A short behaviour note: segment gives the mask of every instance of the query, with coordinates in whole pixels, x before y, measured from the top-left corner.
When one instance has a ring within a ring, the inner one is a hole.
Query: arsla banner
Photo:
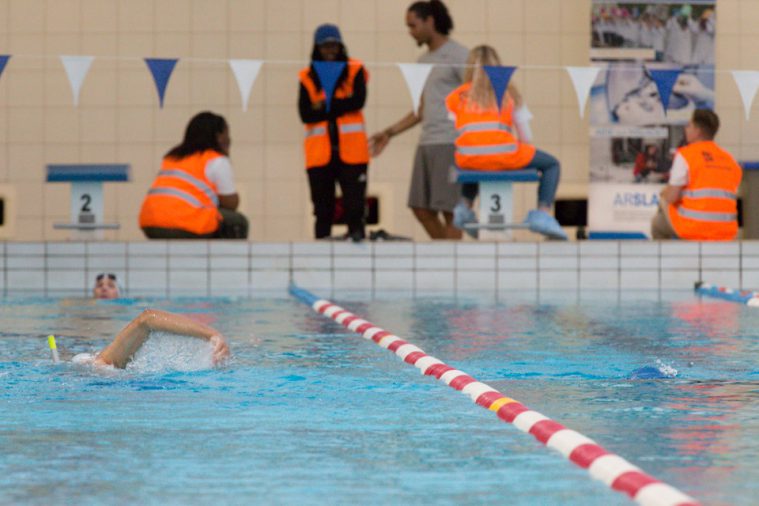
[[[660,191],[666,183],[676,150],[685,143],[684,127],[696,108],[714,108],[714,48],[716,17],[715,0],[624,2],[593,0],[591,61],[599,70],[590,94],[590,182],[588,222],[592,237],[649,237],[651,220],[657,209]]]

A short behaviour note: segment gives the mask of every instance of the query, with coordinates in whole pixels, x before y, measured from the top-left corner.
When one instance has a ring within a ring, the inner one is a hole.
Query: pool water
[[[294,300],[191,299],[168,301],[133,300],[95,303],[82,300],[6,300],[0,310],[0,504],[480,504],[485,503],[591,505],[628,504],[626,497],[589,478],[589,474],[453,390]],[[721,301],[701,301],[687,294],[678,300],[598,298],[588,302],[566,301],[537,302],[430,299],[402,300],[340,300],[333,301],[568,427],[577,430],[651,474],[707,504],[752,504],[759,495],[759,343],[759,310]],[[177,338],[160,337],[125,371],[100,371],[50,360],[45,336],[55,333],[63,356],[96,351],[146,306],[188,314],[223,331],[235,356],[224,369],[207,369],[208,347],[196,341],[177,347]],[[667,380],[630,380],[631,371],[650,365],[668,373]]]

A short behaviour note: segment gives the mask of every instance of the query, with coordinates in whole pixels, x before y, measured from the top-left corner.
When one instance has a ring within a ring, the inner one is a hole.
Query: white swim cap
[[[76,355],[71,359],[72,363],[80,365],[88,365],[93,363],[96,357],[92,354],[88,353],[81,353]]]

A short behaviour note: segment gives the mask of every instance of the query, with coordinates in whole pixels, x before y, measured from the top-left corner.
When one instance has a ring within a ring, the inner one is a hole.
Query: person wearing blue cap
[[[345,221],[348,227],[347,238],[357,241],[365,238],[364,221],[369,150],[362,110],[366,100],[366,86],[368,74],[360,60],[349,58],[338,27],[332,24],[323,24],[316,29],[310,65],[300,71],[299,112],[302,121],[305,125],[305,139],[304,144],[305,160],[315,218],[315,238],[320,239],[330,237],[335,214],[336,184],[341,188]],[[332,96],[328,97],[314,62],[346,63],[335,84]]]

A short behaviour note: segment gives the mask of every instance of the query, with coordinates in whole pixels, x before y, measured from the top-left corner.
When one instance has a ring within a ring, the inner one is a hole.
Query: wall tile
[[[7,270],[6,275],[7,290],[10,294],[11,291],[33,291],[44,290],[45,284],[45,272],[42,270]]]
[[[249,260],[247,256],[213,256],[208,260],[210,261],[209,266],[211,270],[216,271],[248,271]]]
[[[374,262],[374,266],[376,270],[390,271],[403,270],[410,270],[414,268],[414,258],[409,256],[389,256],[387,257],[375,257]]]
[[[741,273],[736,269],[732,270],[714,269],[704,269],[701,273],[700,279],[709,283],[715,284],[720,286],[724,286],[736,289],[740,288],[741,284]],[[698,280],[693,280],[690,287],[693,287],[693,283]]]
[[[686,257],[681,256],[677,257],[661,257],[661,267],[662,271],[675,270],[693,269],[697,270],[700,266],[700,262],[698,257]]]
[[[329,256],[308,256],[300,257],[296,256],[292,258],[292,263],[293,269],[319,269],[323,270],[332,268],[332,258]]]
[[[546,290],[569,290],[578,288],[579,278],[577,271],[539,271],[539,287],[542,292]]]
[[[538,276],[537,271],[523,269],[516,271],[502,271],[498,273],[498,283],[499,291],[507,291],[527,289],[536,289],[538,286]]]
[[[173,271],[178,270],[204,271],[208,271],[208,258],[204,256],[179,256],[169,255],[169,269]]]
[[[373,283],[373,273],[369,270],[361,270],[341,271],[339,270],[334,272],[333,281],[333,287],[336,292],[339,293],[344,290],[366,290],[371,291]]]
[[[132,296],[149,291],[155,294],[159,292],[166,296],[168,292],[168,284],[169,280],[166,270],[160,270],[140,271],[130,270],[127,275],[127,284],[129,291]]]
[[[379,292],[387,290],[393,291],[400,290],[409,292],[413,292],[414,284],[414,275],[412,270],[386,270],[375,274],[374,282],[375,290]]]
[[[580,288],[584,290],[618,290],[620,283],[620,276],[618,270],[585,270],[580,272]]]
[[[332,291],[332,272],[324,270],[307,270],[295,269],[292,273],[294,283],[303,288],[310,290],[319,290]],[[252,274],[253,278],[252,282],[255,287],[255,270]]]
[[[470,271],[458,271],[456,274],[456,287],[457,293],[474,293],[486,295],[495,295],[496,290],[497,278],[491,270],[472,270]]]
[[[67,270],[49,270],[47,273],[47,286],[48,290],[78,290],[82,291],[86,289],[85,287],[89,285],[86,281],[84,270],[65,269]]]
[[[212,297],[221,296],[247,296],[249,293],[249,278],[246,271],[244,274],[241,272],[212,270],[210,273],[210,294]]]
[[[285,294],[290,281],[288,272],[280,271],[251,271],[251,293],[264,292],[280,291]],[[302,281],[310,281],[314,279],[304,274],[294,281],[304,288],[308,288]]]
[[[415,288],[418,293],[424,292],[426,293],[439,291],[441,296],[454,293],[454,285],[455,281],[453,271],[416,271],[414,276],[415,280]]]
[[[699,272],[696,270],[674,270],[670,271],[664,270],[661,273],[661,290],[681,289],[686,290],[692,290],[695,282],[699,280]]]
[[[201,297],[208,296],[209,290],[209,275],[207,271],[176,270],[169,272],[169,297],[184,296],[199,296]]]
[[[622,270],[619,277],[620,281],[619,286],[620,290],[656,290],[658,291],[660,283],[660,275],[658,270],[642,270],[628,271]]]
[[[374,245],[374,253],[375,257],[388,256],[392,257],[397,256],[410,255],[414,255],[414,243],[410,242],[397,243],[379,242]],[[756,251],[759,255],[759,246]]]

